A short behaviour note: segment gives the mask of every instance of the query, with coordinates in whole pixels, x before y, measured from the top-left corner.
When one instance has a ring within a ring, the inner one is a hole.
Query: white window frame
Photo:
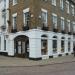
[[[44,23],[47,28],[48,25],[48,14],[47,10],[43,9],[40,10],[45,13],[46,13],[46,18]]]
[[[73,16],[74,16],[75,12],[74,13],[75,9],[74,11],[74,5],[71,5],[72,9],[71,11]]]
[[[73,26],[73,31],[75,34],[75,22],[72,22]]]
[[[70,1],[66,0],[66,8],[68,15],[70,13],[70,9],[69,2]]]
[[[60,0],[60,8],[63,9],[64,8],[64,4],[63,0]]]
[[[29,12],[29,8],[27,8],[23,10],[23,14],[24,18],[23,17],[24,26],[26,26],[25,21],[25,13]]]
[[[52,5],[56,6],[56,0],[52,0]]]
[[[13,24],[12,22],[13,26],[13,29],[15,29],[14,20],[15,17],[17,17],[17,13],[13,14],[12,16],[13,22],[12,20]]]
[[[70,32],[71,31],[70,24],[71,26],[70,21],[71,20],[67,20],[68,31]]]
[[[57,15],[53,13],[52,14],[52,20],[54,28],[56,28],[57,30]],[[56,19],[54,19],[55,17]]]
[[[65,21],[64,17],[61,17],[61,29],[64,30],[65,28],[65,24],[64,19]]]
[[[16,5],[18,0],[13,0],[13,5]]]

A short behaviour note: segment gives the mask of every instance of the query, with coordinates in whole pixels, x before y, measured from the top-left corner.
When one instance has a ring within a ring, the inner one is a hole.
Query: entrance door
[[[25,58],[25,57],[28,58],[29,56],[29,50],[28,52],[29,46],[29,42],[27,38],[23,37],[19,37],[15,39],[15,56]]]

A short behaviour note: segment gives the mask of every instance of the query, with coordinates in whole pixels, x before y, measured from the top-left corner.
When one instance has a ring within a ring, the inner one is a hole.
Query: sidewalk
[[[52,58],[43,60],[35,61],[27,59],[22,58],[10,57],[0,56],[0,67],[26,67],[35,66],[39,66],[50,65],[57,64],[68,63],[75,62],[75,57],[72,56],[74,55],[67,55],[69,56],[64,56],[56,58]]]

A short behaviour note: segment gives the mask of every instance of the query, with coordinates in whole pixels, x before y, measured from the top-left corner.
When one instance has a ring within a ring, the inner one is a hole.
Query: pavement
[[[57,64],[61,64],[68,63],[75,62],[75,57],[72,55],[67,55],[69,56],[64,56],[60,57],[47,59],[36,61],[23,58],[12,57],[0,56],[0,67],[26,67],[39,66],[52,65]]]

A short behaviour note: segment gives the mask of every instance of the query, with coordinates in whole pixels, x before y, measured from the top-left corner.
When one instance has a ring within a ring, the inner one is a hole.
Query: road
[[[75,75],[75,62],[71,62],[69,63],[55,64],[51,65],[39,66],[25,67],[0,67],[0,75]]]

